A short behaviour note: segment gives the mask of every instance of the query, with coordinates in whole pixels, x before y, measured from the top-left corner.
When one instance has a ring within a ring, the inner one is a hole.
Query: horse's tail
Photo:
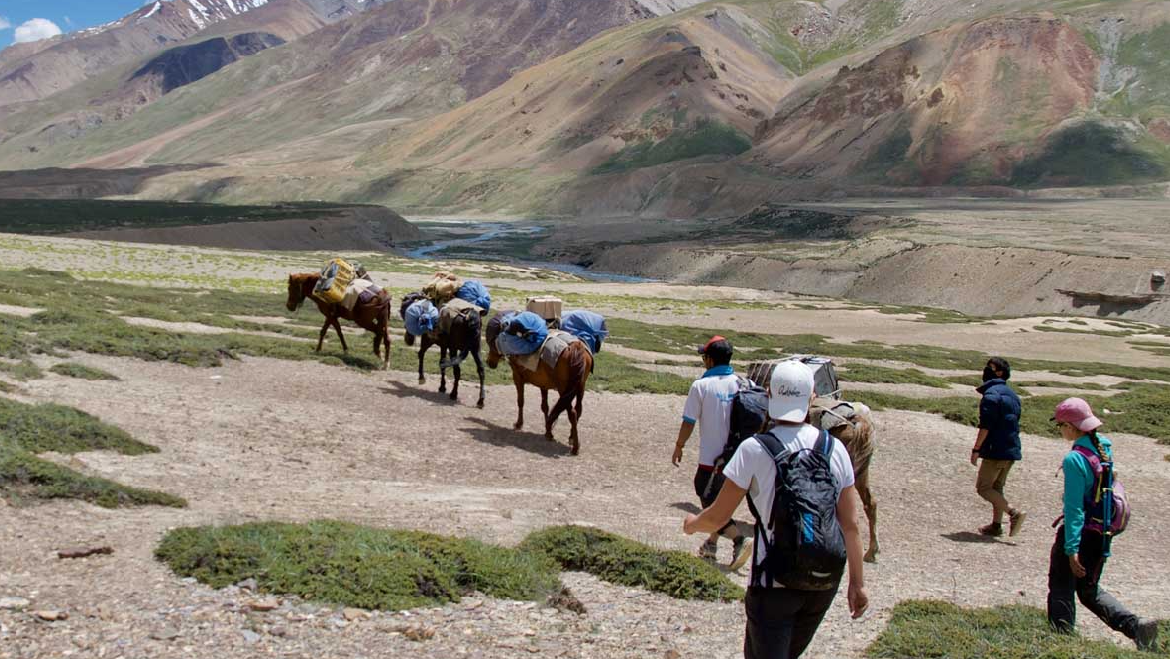
[[[440,367],[447,368],[458,367],[471,353],[475,349],[479,348],[482,328],[482,320],[479,313],[464,313],[460,315],[462,324],[461,333],[463,340],[459,342],[461,344],[458,355],[453,354],[447,361],[442,363]]]
[[[393,310],[392,296],[384,290],[380,294],[380,305],[378,311],[378,321],[383,329],[387,340],[387,348],[389,348],[389,332],[391,324],[391,318]]]
[[[571,344],[562,354],[562,359],[568,359],[569,381],[569,386],[565,391],[564,396],[567,400],[572,396],[577,396],[584,391],[587,381],[593,369],[593,359],[592,354],[583,342],[578,341]]]

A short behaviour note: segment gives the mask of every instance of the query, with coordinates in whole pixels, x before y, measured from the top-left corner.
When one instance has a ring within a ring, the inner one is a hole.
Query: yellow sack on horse
[[[313,296],[327,303],[339,303],[343,301],[347,289],[356,277],[354,269],[346,260],[335,258],[328,262],[321,271],[320,278],[313,291]]]
[[[423,287],[422,292],[437,306],[442,306],[454,298],[464,283],[461,278],[451,273],[440,271]]]

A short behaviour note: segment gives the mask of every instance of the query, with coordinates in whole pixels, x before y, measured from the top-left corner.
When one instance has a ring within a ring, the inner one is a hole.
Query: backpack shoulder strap
[[[814,452],[820,453],[829,458],[831,458],[833,450],[833,446],[834,437],[830,434],[828,430],[822,430],[821,435],[814,446]]]
[[[1102,458],[1094,451],[1082,446],[1073,446],[1072,451],[1082,456],[1088,463],[1091,471],[1096,475],[1100,475],[1102,468]]]

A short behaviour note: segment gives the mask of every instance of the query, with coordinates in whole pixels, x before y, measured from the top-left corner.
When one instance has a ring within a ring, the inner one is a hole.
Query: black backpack
[[[739,377],[739,389],[732,400],[728,438],[721,456],[717,460],[716,467],[720,468],[729,462],[741,443],[745,440],[763,431],[768,418],[768,400],[766,390],[750,380]]]
[[[752,561],[763,573],[755,585],[771,586],[775,584],[791,589],[820,591],[835,589],[844,574],[847,558],[844,536],[836,515],[838,495],[837,482],[831,471],[831,460],[835,439],[825,430],[812,449],[789,452],[772,433],[758,434],[756,438],[773,459],[777,472],[773,505],[766,529],[772,531],[772,542],[765,547],[764,565]],[[757,536],[767,543],[768,533],[762,533],[760,516],[749,496],[749,506],[757,524]]]

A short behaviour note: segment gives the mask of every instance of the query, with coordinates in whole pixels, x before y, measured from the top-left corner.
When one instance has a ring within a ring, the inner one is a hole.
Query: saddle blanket
[[[381,292],[381,288],[366,279],[354,279],[346,288],[344,296],[340,304],[351,312],[359,301],[365,302],[372,298]]]
[[[446,334],[450,332],[451,326],[459,315],[467,313],[481,314],[481,308],[465,300],[458,298],[452,298],[440,307],[439,321],[437,327],[438,334]]]
[[[572,343],[579,342],[579,338],[567,332],[559,330],[549,330],[549,334],[538,350],[528,355],[512,356],[513,363],[529,371],[537,371],[540,361],[544,362],[551,368],[555,368],[563,351],[569,347]]]

